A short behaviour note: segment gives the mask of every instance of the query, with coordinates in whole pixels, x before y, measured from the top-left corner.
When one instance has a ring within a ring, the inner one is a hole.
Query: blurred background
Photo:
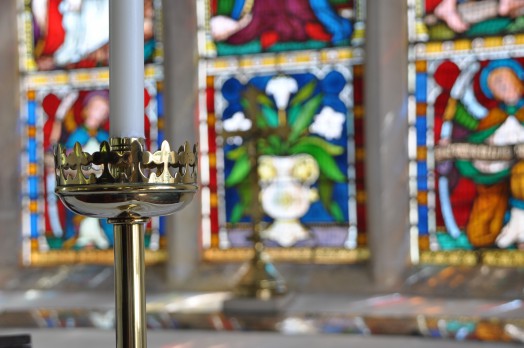
[[[152,219],[146,226],[146,285],[150,345],[159,347],[330,346],[397,347],[511,346],[524,343],[524,202],[522,157],[524,153],[524,0],[176,0],[144,0],[144,121],[147,147],[155,151],[164,138],[179,145],[186,140],[199,143],[199,193],[185,209],[172,216]],[[77,141],[90,153],[109,137],[109,0],[8,0],[0,2],[0,104],[0,144],[3,157],[0,173],[0,335],[30,334],[35,346],[112,344],[114,332],[113,234],[107,221],[83,217],[68,211],[55,195],[54,145],[61,142],[69,151]],[[253,241],[260,237],[270,261],[266,265],[267,273],[278,274],[288,291],[271,298],[238,295],[244,269],[255,256]]]

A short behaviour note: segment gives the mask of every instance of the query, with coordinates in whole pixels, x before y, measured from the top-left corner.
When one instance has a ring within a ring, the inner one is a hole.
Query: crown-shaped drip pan
[[[98,151],[91,154],[83,151],[78,142],[69,154],[60,144],[55,148],[56,193],[68,208],[79,214],[99,218],[113,218],[121,216],[130,216],[141,218],[172,214],[181,209],[190,202],[197,190],[197,146],[190,147],[188,141],[176,151],[171,151],[168,141],[163,142],[160,149],[153,153],[144,150],[144,139],[132,138],[111,138],[109,142],[102,142]]]

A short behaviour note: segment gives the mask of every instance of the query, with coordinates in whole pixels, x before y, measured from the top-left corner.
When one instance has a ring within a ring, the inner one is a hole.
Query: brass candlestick
[[[96,218],[108,218],[114,227],[116,326],[116,339],[118,348],[143,348],[147,347],[144,276],[144,242],[145,224],[151,217],[171,214],[181,209],[189,203],[197,190],[197,150],[196,145],[191,148],[187,142],[176,151],[171,151],[169,144],[164,140],[159,151],[152,153],[144,150],[144,140],[136,138],[111,138],[109,143],[104,141],[100,147],[100,151],[90,154],[83,151],[78,142],[70,154],[59,144],[55,151],[56,193],[67,207],[76,213]]]
[[[252,234],[250,238],[253,243],[253,256],[240,270],[240,278],[234,289],[234,294],[239,297],[244,298],[253,298],[267,300],[287,294],[287,286],[285,280],[280,274],[271,262],[270,258],[265,249],[262,233],[266,226],[263,220],[264,212],[259,200],[260,192],[259,182],[260,178],[258,171],[258,161],[259,155],[257,143],[257,138],[263,135],[255,125],[252,130],[244,135],[244,139],[247,143],[250,161],[252,161],[251,170],[249,177],[251,183],[254,191],[252,200],[249,209],[249,214],[251,218]]]
[[[260,194],[260,176],[258,170],[259,151],[258,146],[259,139],[278,134],[282,135],[289,134],[290,129],[286,122],[286,116],[283,110],[279,110],[279,116],[282,120],[280,126],[270,129],[261,129],[256,122],[257,116],[252,109],[245,110],[246,115],[251,121],[251,128],[246,131],[224,131],[222,134],[224,138],[235,137],[241,137],[247,145],[247,149],[251,163],[248,179],[254,190],[248,213],[251,219],[252,234],[250,238],[253,243],[253,256],[239,271],[240,274],[239,279],[233,291],[236,296],[242,298],[258,299],[267,300],[277,298],[287,294],[287,286],[285,280],[271,262],[270,258],[265,249],[262,233],[266,224],[263,220],[264,212],[259,198]],[[249,98],[253,98],[256,93],[252,88],[245,93]]]

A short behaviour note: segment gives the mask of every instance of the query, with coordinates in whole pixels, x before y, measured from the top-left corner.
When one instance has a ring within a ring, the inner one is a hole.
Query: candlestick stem
[[[145,295],[144,276],[144,234],[145,228],[144,224],[148,219],[117,218],[108,220],[114,225],[115,283],[116,317],[116,334],[117,348],[147,348]]]

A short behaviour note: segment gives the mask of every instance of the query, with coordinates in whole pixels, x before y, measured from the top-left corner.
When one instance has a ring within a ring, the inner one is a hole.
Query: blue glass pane
[[[416,120],[416,131],[417,145],[420,146],[425,146],[427,141],[427,121],[426,117],[417,117]]]
[[[427,206],[419,205],[418,208],[418,215],[419,223],[418,221],[419,233],[421,235],[427,235],[428,233],[428,208]]]
[[[427,172],[427,165],[426,161],[417,161],[417,176],[420,177],[427,178],[428,173]]]
[[[28,110],[27,120],[27,124],[32,126],[36,125],[36,103],[34,102],[28,102],[27,106]]]
[[[32,199],[33,200],[38,198],[39,188],[39,178],[35,176],[30,176],[28,179],[29,195],[30,199]]]
[[[37,161],[37,146],[36,139],[32,138],[28,139],[28,149],[27,149],[30,163],[36,163]]]
[[[38,214],[33,213],[33,214],[30,215],[31,237],[32,238],[38,238]]]
[[[427,100],[427,74],[423,73],[417,73],[416,76],[416,89],[415,93],[416,101],[421,103],[425,103]]]
[[[159,219],[159,232],[161,236],[165,235],[166,227],[166,222],[167,220],[165,216],[161,216]]]
[[[164,102],[163,93],[158,93],[157,96],[157,113],[159,118],[163,116],[164,114]]]

